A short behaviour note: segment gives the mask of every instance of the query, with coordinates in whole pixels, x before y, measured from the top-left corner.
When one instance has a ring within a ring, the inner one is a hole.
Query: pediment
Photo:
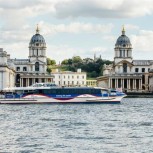
[[[131,67],[132,65],[133,67],[133,63],[130,62],[126,60],[123,60],[121,61],[115,64],[117,65],[114,66],[119,66],[124,64],[122,63],[127,63],[127,65]]]
[[[34,63],[39,62],[39,64],[45,64],[47,63],[43,62],[42,61],[37,59],[37,60],[30,61],[29,64],[36,64]]]

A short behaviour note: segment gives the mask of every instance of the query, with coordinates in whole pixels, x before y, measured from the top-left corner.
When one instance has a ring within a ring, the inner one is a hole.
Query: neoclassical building
[[[31,85],[35,83],[44,82],[52,82],[53,80],[53,76],[50,74],[46,73],[47,67],[46,47],[46,43],[44,38],[41,34],[40,36],[38,25],[36,29],[36,34],[32,36],[32,37],[29,44],[29,55],[28,59],[14,59],[13,61],[15,65],[16,69],[16,86],[27,86]]]
[[[108,88],[121,88],[126,92],[143,92],[141,91],[147,92],[151,90],[151,85],[152,87],[151,81],[151,77],[153,76],[150,70],[152,69],[153,65],[153,60],[133,60],[132,53],[132,45],[129,38],[126,36],[124,27],[123,27],[121,36],[117,39],[114,50],[115,55],[114,58],[113,64],[109,65],[104,65],[103,70],[103,76],[101,76],[97,78],[97,82],[98,86],[100,86]]]
[[[29,86],[35,83],[44,82],[53,82],[53,77],[50,73],[49,75],[46,71],[47,70],[47,66],[46,47],[46,43],[44,38],[41,34],[40,36],[38,25],[36,29],[36,34],[32,36],[32,37],[29,44],[29,57],[26,59],[8,59],[8,61],[14,64],[16,72],[15,75],[15,86],[26,87],[24,86]]]
[[[13,63],[8,60],[10,57],[9,53],[8,55],[6,51],[3,51],[3,48],[0,48],[0,91],[4,90],[2,89],[8,87],[13,87],[15,83],[15,67]]]

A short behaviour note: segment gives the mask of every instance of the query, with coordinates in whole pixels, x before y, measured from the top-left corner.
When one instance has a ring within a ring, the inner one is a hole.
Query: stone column
[[[115,90],[116,88],[116,77],[115,79]]]
[[[124,78],[123,80],[123,86],[122,86],[124,90]]]
[[[133,84],[132,85],[134,90],[134,80],[133,78],[132,81]]]
[[[112,87],[112,77],[110,83],[111,85],[111,89]]]
[[[133,89],[135,89],[135,79],[133,79]]]
[[[21,86],[21,77],[20,79],[20,88]]]
[[[108,78],[108,88],[110,88],[110,78]]]
[[[139,78],[139,80],[139,91],[140,89],[140,84],[141,82]]]
[[[35,78],[31,79],[33,80],[33,84],[35,84]]]
[[[27,86],[29,86],[29,78],[27,78]]]
[[[140,88],[142,91],[142,79],[140,79]]]
[[[130,89],[131,89],[130,82],[130,78],[128,83],[130,84],[128,84],[129,88]]]
[[[22,80],[21,83],[21,87],[23,87],[23,78],[20,80]]]
[[[118,88],[118,77],[116,80],[116,86],[117,84],[116,88]]]

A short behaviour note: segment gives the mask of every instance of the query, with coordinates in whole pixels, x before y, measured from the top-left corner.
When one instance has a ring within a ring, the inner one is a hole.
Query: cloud
[[[83,17],[87,17],[106,18],[121,18],[134,17],[138,17],[152,14],[153,10],[153,1],[151,0],[133,0],[132,2],[128,0],[102,0],[104,1],[98,0],[77,0],[71,1],[73,0],[68,0],[61,3],[59,3],[55,4],[56,16],[60,18],[64,18],[71,17],[69,18]]]
[[[113,27],[114,27],[113,24],[109,23],[104,25],[105,24],[94,24],[90,23],[76,22],[72,22],[68,24],[49,24],[42,22],[39,23],[40,27],[42,27],[42,33],[45,34],[50,35],[48,34],[64,33],[71,33],[78,34],[83,32],[88,33],[109,33],[111,32]]]
[[[133,49],[133,55],[134,59],[145,59],[152,60],[153,54],[152,50],[153,36],[153,31],[141,30],[140,30],[137,35],[134,35],[134,34],[129,37],[131,41]]]
[[[102,47],[95,47],[87,49],[83,48],[78,48],[76,47],[74,48],[67,45],[62,45],[56,46],[52,45],[48,45],[47,54],[47,56],[51,58],[51,59],[55,59],[57,63],[58,63],[64,60],[64,59],[68,59],[73,57],[74,56],[80,56],[82,59],[87,58],[94,58],[94,54],[96,54],[96,57],[99,57],[101,54],[102,59],[106,59],[111,60],[113,59],[113,57],[114,54],[111,53],[114,53],[113,48],[112,46],[112,48]],[[49,52],[49,50],[51,51],[53,52]]]
[[[75,49],[67,45],[63,45],[63,44],[57,46],[48,44],[47,47],[47,57],[51,58],[52,59],[56,60],[57,64],[58,63],[64,60],[64,59],[73,58],[71,57],[75,56],[75,54],[76,52],[79,57],[79,49],[75,48]]]
[[[92,18],[90,17],[101,18],[127,18],[144,16],[152,14],[153,10],[153,1],[151,0],[131,0],[133,1],[125,0],[72,0],[31,0],[17,0],[11,1],[13,0],[7,0],[7,4],[5,0],[0,0],[0,17],[5,26],[11,25],[12,28],[19,27],[24,24],[30,19],[32,19],[35,17],[43,16],[44,15],[48,15],[50,18],[54,16],[54,17],[61,18],[72,18],[85,17]]]
[[[141,51],[146,51],[144,52],[148,51],[147,52],[152,50],[153,36],[153,31],[141,30],[140,30],[138,34],[139,35],[132,35],[131,38],[131,42],[134,49]]]
[[[4,44],[1,46],[0,47],[1,49],[2,47],[4,51],[5,50],[9,55],[10,53],[11,58],[23,59],[27,59],[29,54],[28,46],[29,45],[23,42],[17,42],[15,43],[11,43],[8,45],[9,44]]]

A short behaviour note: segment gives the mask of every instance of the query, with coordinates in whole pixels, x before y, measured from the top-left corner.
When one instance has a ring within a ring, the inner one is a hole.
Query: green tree
[[[51,59],[49,58],[47,58],[47,65],[51,65]]]
[[[68,65],[71,66],[73,62],[72,59],[68,59]]]
[[[47,72],[50,74],[52,71],[50,67],[47,67]]]
[[[54,60],[50,60],[51,65],[56,65],[56,61]]]
[[[66,59],[62,61],[61,64],[64,65],[68,65],[68,59]]]
[[[49,58],[47,58],[47,65],[56,65],[56,61]]]
[[[81,57],[79,56],[74,56],[72,59],[73,64],[81,63],[82,61]]]

